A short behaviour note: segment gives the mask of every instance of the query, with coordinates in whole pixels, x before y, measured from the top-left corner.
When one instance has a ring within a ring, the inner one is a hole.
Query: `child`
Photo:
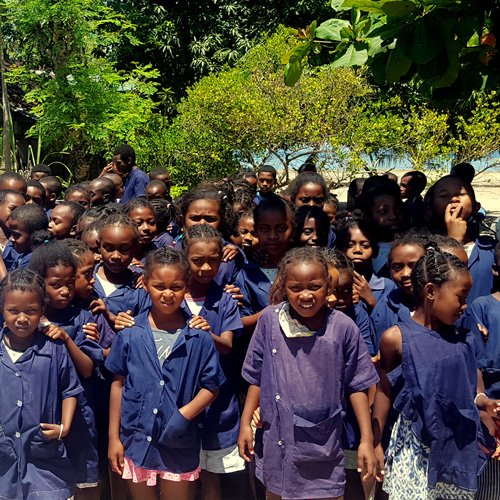
[[[253,251],[259,247],[259,243],[257,235],[255,231],[253,211],[249,211],[242,214],[239,220],[238,229],[241,241],[241,247],[243,250],[247,259],[247,260],[252,258]]]
[[[1,449],[0,470],[0,497],[5,498],[46,498],[65,500],[73,495],[75,490],[74,473],[62,440],[70,433],[78,397],[82,389],[64,342],[51,340],[38,328],[45,310],[45,294],[43,281],[32,271],[18,269],[2,281],[0,289],[0,305],[5,326],[0,334],[0,406]],[[51,334],[50,326],[45,332]]]
[[[328,216],[330,224],[333,225],[336,220],[339,207],[339,202],[337,196],[329,192],[328,194],[323,207],[323,210]]]
[[[361,440],[358,453],[358,465],[365,479],[375,477],[375,459],[373,451],[367,389],[379,380],[358,329],[351,320],[341,313],[327,308],[326,302],[330,287],[327,263],[316,249],[302,248],[290,251],[281,262],[278,275],[271,292],[271,303],[276,304],[264,310],[251,341],[243,369],[243,376],[250,384],[240,426],[239,447],[241,456],[249,462],[255,457],[256,475],[264,483],[269,499],[342,498],[345,480],[344,463],[341,441],[344,393],[348,393],[361,431]],[[254,440],[251,424],[252,416],[259,404],[263,428],[257,430]]]
[[[430,225],[437,232],[448,235],[463,244],[469,258],[469,269],[474,283],[468,297],[468,304],[480,296],[490,295],[493,281],[490,269],[494,261],[494,249],[496,242],[493,238],[479,235],[479,223],[474,219],[481,205],[476,200],[474,191],[471,185],[464,182],[461,178],[453,176],[445,176],[436,182],[429,191],[426,197],[430,213]]]
[[[218,271],[222,255],[222,245],[219,232],[204,223],[190,227],[184,240],[186,257],[189,263],[191,279],[185,297],[187,311],[193,315],[198,315],[206,319],[211,328],[210,332],[220,355],[220,361],[226,380],[221,387],[217,398],[207,411],[202,436],[201,469],[202,495],[206,498],[221,498],[221,487],[218,474],[231,474],[245,469],[244,461],[239,457],[237,444],[239,429],[239,412],[236,394],[239,377],[232,352],[234,336],[241,332],[242,326],[237,304],[223,288],[213,281]]]
[[[90,209],[91,201],[91,196],[89,192],[81,185],[72,185],[65,191],[64,198],[65,201],[78,203],[86,210]]]
[[[51,212],[56,205],[56,202],[63,191],[63,187],[60,181],[57,177],[53,176],[47,176],[40,179],[39,180],[44,187],[46,193],[45,202],[45,209],[47,213],[47,217],[50,218]]]
[[[84,207],[80,203],[72,201],[63,201],[52,210],[48,226],[48,230],[56,239],[75,238],[77,234],[77,229],[78,223],[85,211]]]
[[[94,368],[104,363],[103,349],[95,342],[87,338],[87,332],[96,330],[95,320],[91,313],[71,305],[75,291],[75,278],[76,268],[75,261],[68,247],[61,242],[56,241],[38,246],[34,251],[29,266],[44,280],[47,299],[45,318],[54,326],[54,332],[50,338],[59,339],[65,344],[86,392],[78,397],[78,404],[72,433],[65,441],[69,458],[75,470],[75,474],[78,490],[88,490],[84,493],[77,491],[76,498],[80,496],[98,495],[98,470],[97,437],[93,410],[90,403],[92,392],[90,379],[94,373]]]
[[[27,183],[26,203],[33,203],[43,208],[45,203],[45,189],[39,181],[33,180],[28,180]]]
[[[429,249],[427,254],[420,259],[413,269],[411,277],[416,308],[413,317],[400,321],[383,333],[380,348],[381,381],[377,389],[373,412],[373,428],[379,467],[383,467],[384,455],[380,441],[391,405],[400,414],[393,428],[387,454],[385,477],[383,488],[393,498],[412,500],[419,498],[436,498],[473,499],[477,484],[477,476],[485,461],[483,449],[484,439],[480,424],[479,410],[485,411],[491,416],[496,416],[499,404],[477,391],[481,384],[476,367],[474,339],[472,335],[456,328],[454,324],[466,308],[466,298],[471,286],[471,278],[466,265],[450,254],[441,253]]]
[[[116,189],[115,185],[111,179],[106,177],[99,177],[91,181],[89,187],[89,191],[91,199],[91,203],[93,207],[98,206],[106,205],[109,203],[114,203],[116,200]]]
[[[255,205],[253,200],[255,196],[251,189],[242,187],[242,188],[236,190],[234,194],[234,198],[233,202],[232,207],[234,211],[239,218],[243,213],[253,209]]]
[[[170,188],[172,184],[171,182],[170,175],[167,168],[163,167],[159,167],[149,170],[149,178],[151,182],[157,180],[163,182],[166,186],[168,190],[167,195],[171,194],[170,193]]]
[[[136,156],[134,149],[125,143],[116,149],[113,154],[113,162],[115,172],[122,176],[124,190],[119,203],[125,204],[132,199],[146,195],[146,186],[149,181],[148,175],[144,172],[135,164]]]
[[[423,172],[417,171],[411,171],[403,175],[400,182],[401,199],[406,201],[404,205],[408,215],[410,227],[422,227],[425,223],[425,207],[423,199],[421,195],[425,188],[427,183],[427,177]]]
[[[360,299],[366,304],[369,312],[371,312],[380,298],[395,289],[396,286],[392,280],[382,277],[378,277],[374,274],[372,261],[373,257],[377,255],[378,250],[378,246],[370,225],[359,213],[358,217],[354,214],[348,217],[340,219],[337,225],[337,238],[336,245],[346,256],[352,263],[354,267],[354,291],[358,294]]]
[[[28,204],[17,207],[13,210],[9,219],[10,241],[3,254],[3,259],[8,272],[18,268],[22,268],[27,266],[30,260],[33,247],[32,238],[35,232],[46,230],[48,225],[47,217],[43,209],[33,204]]]
[[[159,180],[152,180],[147,184],[146,189],[146,196],[149,201],[156,198],[162,199],[166,200],[169,195],[169,190],[164,182]]]
[[[123,195],[124,189],[123,181],[121,176],[113,172],[109,172],[101,176],[102,178],[106,178],[110,179],[113,183],[115,187],[115,198],[110,201],[114,202],[119,203]],[[89,188],[90,190],[90,185]]]
[[[11,190],[19,192],[25,195],[27,188],[26,180],[19,174],[11,171],[12,172],[6,172],[0,175],[0,190]]]
[[[153,244],[158,248],[165,246],[172,246],[174,239],[174,234],[178,235],[178,226],[176,221],[177,215],[176,209],[173,203],[162,199],[156,199],[149,201],[154,210],[156,215],[157,227],[157,234],[153,240]]]
[[[382,296],[377,303],[371,314],[372,329],[375,335],[377,349],[379,344],[382,333],[389,328],[398,322],[409,318],[415,307],[412,289],[411,273],[414,266],[425,253],[426,243],[421,236],[409,233],[394,241],[389,256],[390,270],[392,278],[397,287],[386,295]]]
[[[240,290],[243,296],[243,307],[241,311],[243,325],[252,331],[263,309],[269,305],[269,290],[276,277],[278,265],[290,246],[294,230],[292,213],[289,205],[277,197],[272,197],[258,205],[254,212],[255,230],[261,249],[266,253],[266,261],[260,265],[254,262],[246,262],[236,277],[236,285]]]
[[[306,172],[299,175],[293,182],[290,188],[290,199],[292,203],[298,207],[304,205],[315,206],[322,209],[328,194],[327,186],[324,179],[320,174],[313,172]]]
[[[51,176],[52,172],[49,166],[44,164],[38,164],[33,167],[31,173],[31,179],[38,181],[44,177]]]
[[[111,391],[109,438],[109,460],[113,471],[128,480],[129,490],[133,499],[156,498],[168,498],[179,500],[192,498],[194,481],[198,478],[200,457],[200,427],[204,410],[211,404],[224,380],[218,361],[218,356],[211,335],[187,326],[188,317],[181,307],[189,280],[189,266],[184,256],[170,248],[166,247],[155,250],[148,255],[144,269],[144,282],[151,299],[151,309],[137,317],[135,326],[124,330],[116,337],[105,365],[115,375]],[[160,487],[152,491],[159,479]]]
[[[8,220],[13,210],[18,207],[26,203],[24,196],[17,191],[9,190],[0,190],[0,250],[3,252],[8,243],[10,234],[10,230],[8,226]]]
[[[295,213],[294,219],[295,231],[294,241],[296,246],[315,246],[326,247],[328,242],[328,238],[330,227],[328,216],[320,207],[304,205],[299,207]]]
[[[135,317],[140,313],[147,304],[148,300],[146,293],[142,288],[135,288],[138,275],[129,269],[137,248],[139,237],[137,226],[125,214],[115,214],[108,217],[101,230],[99,237],[99,249],[102,261],[95,271],[96,282],[94,288],[97,296],[103,300],[109,312],[116,316],[121,312],[126,312]]]
[[[270,165],[262,165],[257,172],[257,182],[258,190],[255,197],[253,201],[257,207],[261,202],[265,200],[273,197],[277,179],[277,172],[275,168]]]

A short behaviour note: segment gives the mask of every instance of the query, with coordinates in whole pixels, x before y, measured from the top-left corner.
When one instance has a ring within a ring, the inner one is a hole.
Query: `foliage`
[[[314,22],[306,30],[294,31],[299,42],[288,55],[285,76],[287,84],[292,85],[298,80],[303,63],[307,57],[312,64],[330,64],[334,67],[342,66],[353,67],[368,65],[376,82],[380,83],[387,82],[411,81],[425,93],[440,96],[440,89],[447,88],[446,95],[454,97],[469,95],[472,90],[498,89],[500,73],[495,34],[500,22],[500,0],[487,0],[480,2],[465,0],[332,0],[332,6],[339,17],[327,20],[318,26]]]

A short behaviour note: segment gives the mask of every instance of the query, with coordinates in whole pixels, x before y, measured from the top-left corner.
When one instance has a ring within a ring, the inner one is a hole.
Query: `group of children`
[[[148,175],[136,166],[133,149],[122,145],[98,178],[67,188],[61,201],[62,186],[45,165],[36,166],[29,181],[14,173],[0,175],[0,310],[4,323],[0,338],[0,498],[123,499],[219,499],[225,496],[224,478],[236,476],[242,487],[237,498],[330,499],[346,498],[445,499],[500,498],[500,464],[495,458],[500,389],[500,247],[481,222],[480,209],[464,165],[435,182],[421,198],[428,181],[420,171],[404,174],[399,185],[388,175],[352,181],[346,211],[341,212],[323,177],[312,169],[300,173],[286,189],[275,195],[277,171],[271,166],[200,184],[174,201],[169,197],[170,179],[165,169],[153,169]]]

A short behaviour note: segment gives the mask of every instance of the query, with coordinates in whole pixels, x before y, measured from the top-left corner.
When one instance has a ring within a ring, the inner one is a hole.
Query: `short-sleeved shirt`
[[[146,187],[149,182],[149,176],[138,167],[134,167],[128,175],[124,179],[123,183],[124,191],[119,203],[124,204],[133,199],[146,195]]]

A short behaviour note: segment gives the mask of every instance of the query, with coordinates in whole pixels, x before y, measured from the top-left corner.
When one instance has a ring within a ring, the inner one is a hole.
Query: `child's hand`
[[[252,423],[255,428],[262,428],[263,426],[260,415],[260,407],[258,407],[254,412],[252,418]]]
[[[124,448],[122,442],[118,439],[110,439],[108,447],[108,458],[109,464],[113,472],[117,473],[121,476],[123,474],[124,466]]]
[[[205,318],[201,316],[194,315],[191,319],[188,324],[190,328],[201,329],[205,331],[210,331],[210,327],[211,328],[209,324]]]
[[[365,441],[364,443],[362,440],[358,448],[358,471],[361,475],[362,481],[371,481],[375,479],[382,481],[382,476],[378,472],[378,462],[374,450],[372,443]]]
[[[64,343],[66,343],[70,338],[68,334],[60,327],[51,323],[43,330],[45,334],[45,335],[53,340],[60,340]]]
[[[375,477],[377,481],[382,482],[385,472],[385,459],[384,452],[383,448],[381,444],[380,444],[375,447],[374,448],[374,452],[377,463],[377,472],[376,477]]]
[[[68,430],[63,428],[63,432],[61,434],[61,425],[59,424],[40,423],[40,427],[45,438],[50,440],[59,439],[64,437],[68,434]]]
[[[141,273],[137,278],[135,283],[135,287],[136,289],[140,288],[144,288],[144,284],[145,284],[143,275]]]
[[[460,242],[463,242],[467,229],[467,221],[462,218],[463,206],[462,204],[457,205],[453,205],[450,203],[446,206],[445,213],[445,222],[447,229],[448,236]]]
[[[485,404],[485,406],[484,410],[489,416],[499,418],[500,416],[500,400],[488,399]]]
[[[88,339],[92,340],[96,342],[99,342],[100,338],[100,333],[97,327],[97,323],[87,323],[82,326],[82,329]]]
[[[371,307],[375,307],[376,301],[374,297],[370,286],[368,282],[364,276],[360,274],[355,271],[354,274],[354,278],[353,289],[363,301]]]
[[[244,298],[243,294],[241,292],[240,288],[233,284],[228,284],[224,287],[224,291],[232,296],[232,300],[233,299],[238,301],[238,307],[242,307],[243,303],[242,302]]]
[[[480,323],[477,323],[477,327],[483,338],[483,341],[486,341],[488,338],[489,333],[486,327]]]
[[[247,462],[251,462],[253,460],[254,450],[254,445],[253,432],[251,426],[241,426],[238,441],[239,456]]]
[[[95,299],[90,303],[89,308],[89,309],[94,315],[99,313],[106,314],[107,310],[104,302],[103,299]]]
[[[223,249],[222,258],[222,262],[227,262],[234,259],[238,254],[239,250],[237,246],[232,244],[226,244]]]
[[[126,311],[128,312],[119,312],[115,319],[114,326],[116,331],[119,331],[129,327],[135,326],[135,321],[131,310]]]
[[[130,267],[134,267],[142,269],[144,266],[141,260],[137,259],[138,258],[133,258],[130,264]]]

